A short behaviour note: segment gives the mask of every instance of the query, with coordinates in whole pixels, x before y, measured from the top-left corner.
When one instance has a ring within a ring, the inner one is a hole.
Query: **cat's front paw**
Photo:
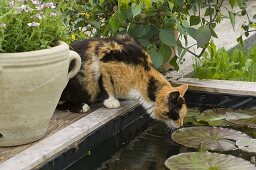
[[[81,112],[84,113],[88,112],[90,109],[90,107],[86,104],[84,103],[82,107],[82,108]]]
[[[109,98],[105,100],[103,104],[104,104],[105,107],[110,108],[118,108],[120,105],[120,103],[117,99],[113,98]]]

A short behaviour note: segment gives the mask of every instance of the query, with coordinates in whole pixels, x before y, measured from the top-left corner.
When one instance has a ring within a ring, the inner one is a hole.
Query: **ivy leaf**
[[[235,7],[236,0],[229,0],[229,3],[233,9],[234,5]]]
[[[169,46],[177,46],[175,35],[173,30],[165,29],[161,29],[159,35],[160,40],[165,44]]]
[[[209,42],[211,38],[211,31],[209,27],[210,26],[205,25],[203,26],[201,26],[197,31],[197,37],[196,35],[197,45],[199,47],[201,47],[209,43]]]
[[[190,26],[197,25],[199,24],[201,20],[199,16],[192,15],[190,18]]]
[[[134,18],[141,13],[142,9],[141,8],[141,4],[138,4],[132,3],[131,7],[131,11],[133,18]]]
[[[231,11],[227,12],[229,13],[229,17],[234,31],[235,27],[234,29],[235,26],[235,13],[232,13]]]

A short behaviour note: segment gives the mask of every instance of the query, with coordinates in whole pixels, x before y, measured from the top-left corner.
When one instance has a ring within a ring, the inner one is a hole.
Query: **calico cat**
[[[148,114],[153,118],[161,121],[171,128],[175,127],[176,128],[183,125],[183,120],[187,112],[187,108],[183,97],[189,85],[183,85],[176,87],[172,87],[170,83],[155,69],[148,53],[132,38],[126,35],[112,38],[87,39],[87,40],[73,42],[70,47],[81,56],[82,65],[80,70],[76,76],[70,80],[62,95],[61,100],[68,101],[62,105],[62,109],[67,109],[73,112],[87,112],[90,108],[88,104],[96,102],[101,98],[105,107],[110,108],[116,108],[120,106],[119,99],[133,99],[138,100],[141,105],[145,108]]]

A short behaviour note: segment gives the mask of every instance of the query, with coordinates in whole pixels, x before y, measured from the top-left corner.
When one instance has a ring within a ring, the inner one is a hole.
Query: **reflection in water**
[[[170,140],[170,132],[168,132],[165,125],[161,123],[155,123],[146,130],[146,131],[139,135],[124,148],[123,148],[100,166],[97,170],[164,170],[166,169],[164,165],[165,160],[171,156],[180,153],[180,147]]]

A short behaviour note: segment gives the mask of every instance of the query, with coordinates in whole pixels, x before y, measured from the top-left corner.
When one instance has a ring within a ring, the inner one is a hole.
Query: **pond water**
[[[112,155],[110,159],[101,164],[96,170],[165,170],[167,169],[163,163],[170,157],[177,154],[187,152],[196,151],[199,149],[193,149],[177,144],[171,140],[171,132],[168,132],[168,130],[164,124],[157,122],[153,122],[151,126],[126,145],[113,155]],[[234,151],[216,152],[218,153],[222,153],[231,155],[242,158],[248,161],[255,163],[255,154],[251,153],[247,153],[240,150],[232,150]],[[246,133],[252,136],[250,131],[246,128],[236,128],[235,129]],[[188,124],[184,126],[192,126]]]
[[[166,169],[164,164],[165,160],[171,156],[182,152],[182,148],[187,149],[180,146],[172,141],[170,136],[171,134],[163,123],[154,122],[150,127],[138,136],[132,141],[125,146],[127,147],[122,148],[114,155],[108,160],[101,165],[97,170],[164,170]]]

